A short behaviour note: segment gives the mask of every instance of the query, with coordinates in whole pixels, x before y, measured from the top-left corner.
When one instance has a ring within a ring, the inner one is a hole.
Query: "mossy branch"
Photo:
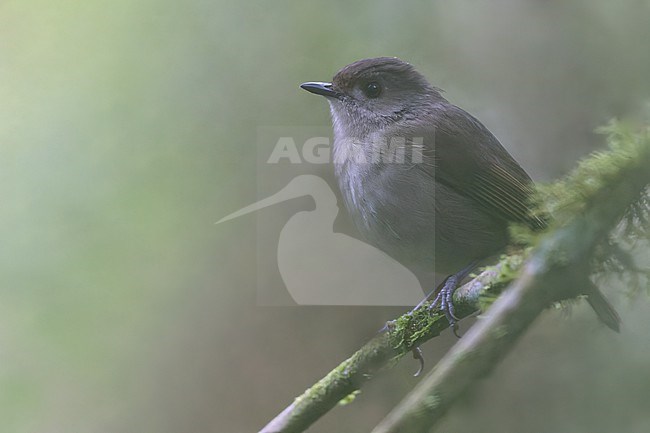
[[[479,321],[451,350],[411,394],[375,429],[376,433],[404,431],[424,432],[437,422],[453,403],[475,383],[478,378],[492,370],[544,308],[554,301],[577,296],[578,278],[584,280],[589,276],[598,246],[606,244],[622,219],[629,220],[629,214],[648,210],[639,208],[650,180],[650,131],[631,135],[614,122],[608,130],[611,152],[597,154],[582,162],[570,176],[543,192],[543,200],[550,205],[545,211],[552,214],[555,222],[547,234],[541,236],[518,231],[515,238],[535,246],[525,259],[518,255],[506,257],[495,267],[486,270],[456,292],[454,299],[457,315],[461,318],[489,305],[496,298],[486,319]],[[378,334],[352,356],[307,390],[264,428],[260,433],[279,433],[302,432],[334,406],[359,390],[362,385],[383,369],[390,367],[415,347],[436,336],[449,325],[443,314],[423,309],[412,314],[405,314],[392,323],[389,332]],[[516,278],[506,293],[497,298],[500,289]],[[601,254],[599,260],[606,258]]]
[[[609,238],[629,209],[634,209],[645,196],[650,179],[650,134],[628,135],[624,142],[616,141],[621,134],[615,127],[610,135],[611,152],[599,154],[582,163],[567,180],[569,187],[578,189],[582,183],[580,213],[575,213],[554,230],[543,237],[524,264],[521,274],[493,304],[484,319],[480,321],[442,358],[438,364],[392,412],[374,429],[372,433],[395,433],[399,432],[420,433],[428,432],[460,397],[471,389],[480,378],[491,372],[540,313],[553,301],[576,295],[570,288],[584,286],[583,282],[589,275],[589,266],[584,266],[591,261],[598,245]]]
[[[323,415],[360,389],[363,384],[372,378],[379,372],[396,364],[399,359],[419,345],[437,336],[450,326],[445,315],[438,311],[430,313],[426,307],[412,313],[408,313],[389,323],[389,332],[379,333],[349,358],[308,389],[260,431],[260,433],[293,433],[302,432]],[[459,288],[454,295],[454,304],[456,308],[456,315],[460,318],[466,317],[479,309],[484,300],[494,298],[502,287],[515,276],[515,269],[521,262],[520,256],[510,256],[498,265],[484,271],[473,280]]]

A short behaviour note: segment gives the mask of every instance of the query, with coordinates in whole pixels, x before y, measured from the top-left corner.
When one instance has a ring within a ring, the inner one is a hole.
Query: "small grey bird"
[[[470,114],[446,100],[439,89],[433,86],[409,64],[396,58],[381,57],[361,60],[344,67],[334,77],[332,83],[308,82],[300,86],[307,91],[326,97],[330,107],[334,130],[333,158],[337,180],[347,209],[359,230],[368,241],[416,272],[433,271],[450,275],[442,285],[435,304],[439,301],[452,326],[456,321],[451,298],[459,283],[482,261],[502,251],[508,242],[508,225],[512,222],[523,223],[536,230],[546,227],[545,221],[532,214],[530,200],[533,184],[529,176],[482,123]],[[596,310],[609,327],[618,328],[618,317],[599,292],[588,298]]]

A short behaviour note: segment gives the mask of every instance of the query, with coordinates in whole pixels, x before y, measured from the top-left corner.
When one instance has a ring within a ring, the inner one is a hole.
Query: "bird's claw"
[[[422,351],[419,346],[417,346],[411,349],[413,356],[413,358],[419,361],[419,368],[413,376],[418,377],[424,369],[425,362],[424,357]],[[395,327],[395,321],[388,321],[377,333],[389,332],[389,333],[393,331]]]
[[[419,367],[415,374],[412,376],[417,377],[422,373],[425,363],[424,357],[422,351],[419,346],[417,346],[412,349],[413,358],[419,361]]]
[[[457,322],[460,320],[455,314],[455,309],[453,303],[453,295],[458,285],[458,280],[455,275],[451,275],[441,284],[441,288],[436,297],[429,306],[429,311],[431,311],[439,305],[440,310],[444,313],[446,318],[456,337],[460,338],[458,331],[458,326]]]

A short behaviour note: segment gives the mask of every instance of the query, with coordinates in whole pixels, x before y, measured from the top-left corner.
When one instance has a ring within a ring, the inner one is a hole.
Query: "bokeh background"
[[[650,1],[542,0],[396,2],[384,1],[153,1],[149,0],[77,1],[0,0],[0,432],[251,432],[259,429],[297,395],[362,344],[403,308],[261,307],[256,303],[256,218],[272,218],[277,207],[217,227],[213,222],[257,199],[256,164],[257,128],[262,125],[327,127],[329,121],[326,103],[296,88],[304,80],[327,80],[342,66],[360,58],[383,55],[398,56],[414,64],[454,102],[481,118],[537,181],[549,181],[568,171],[580,157],[605,145],[592,130],[612,117],[639,117],[650,97]],[[646,296],[626,298],[624,285],[613,281],[605,290],[624,318],[621,335],[606,330],[583,304],[568,315],[549,310],[494,373],[448,415],[441,432],[650,432],[650,337],[650,303]],[[407,359],[367,386],[353,404],[336,409],[311,428],[310,432],[367,432],[414,386],[416,363]],[[447,333],[424,347],[430,367],[456,340]],[[637,260],[648,263],[647,249],[637,251]],[[309,208],[308,200],[292,204]]]

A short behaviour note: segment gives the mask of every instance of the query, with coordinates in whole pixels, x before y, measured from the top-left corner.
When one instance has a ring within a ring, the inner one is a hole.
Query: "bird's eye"
[[[363,89],[364,94],[369,98],[377,98],[381,93],[382,89],[380,85],[376,82],[370,82],[366,84],[365,85]]]

